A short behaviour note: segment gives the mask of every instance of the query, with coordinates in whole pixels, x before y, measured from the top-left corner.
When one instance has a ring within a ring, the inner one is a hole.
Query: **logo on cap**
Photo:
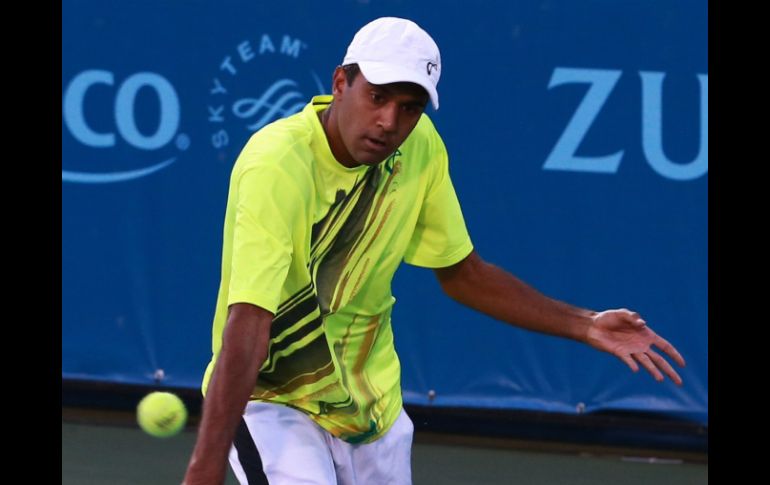
[[[428,62],[426,66],[428,76],[429,75],[431,75],[433,69],[438,69],[438,65],[434,63],[430,62]]]

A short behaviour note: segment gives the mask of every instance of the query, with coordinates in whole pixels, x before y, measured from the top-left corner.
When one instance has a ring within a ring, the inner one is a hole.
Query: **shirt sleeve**
[[[295,186],[287,174],[276,167],[257,166],[241,173],[236,183],[232,248],[232,255],[230,263],[230,278],[227,304],[240,303],[250,303],[275,313],[278,306],[282,288],[291,263],[293,250],[293,224],[298,221],[302,203]]]
[[[444,144],[436,134],[436,156],[432,162],[435,167],[433,179],[429,185],[421,208],[416,227],[404,256],[404,261],[409,264],[431,268],[438,268],[452,265],[464,259],[473,249],[458,200],[448,170],[448,157]]]

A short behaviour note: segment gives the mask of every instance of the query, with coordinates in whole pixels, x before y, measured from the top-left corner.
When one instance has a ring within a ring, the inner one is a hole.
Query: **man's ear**
[[[342,94],[347,86],[347,82],[345,72],[339,65],[335,70],[333,75],[332,84],[332,95],[336,98]]]

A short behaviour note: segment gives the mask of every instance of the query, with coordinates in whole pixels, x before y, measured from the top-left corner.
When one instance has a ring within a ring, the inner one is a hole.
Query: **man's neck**
[[[347,168],[354,168],[361,165],[354,161],[350,155],[344,147],[339,131],[337,128],[333,101],[328,107],[319,113],[319,119],[330,147],[332,153],[336,161]]]

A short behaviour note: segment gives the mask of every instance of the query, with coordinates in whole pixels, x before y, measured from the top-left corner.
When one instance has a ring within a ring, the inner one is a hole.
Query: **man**
[[[432,38],[412,21],[382,17],[364,26],[354,37],[341,66],[333,73],[332,96],[316,96],[302,112],[267,126],[251,137],[233,167],[225,222],[222,273],[213,330],[213,357],[204,378],[205,405],[198,438],[185,478],[187,484],[222,483],[228,458],[240,483],[297,484],[411,484],[410,453],[413,427],[402,407],[399,362],[393,346],[390,281],[401,261],[433,269],[441,286],[451,298],[495,318],[531,330],[577,340],[617,356],[635,371],[642,365],[659,381],[665,374],[681,385],[680,376],[650,345],[656,345],[682,366],[684,361],[675,348],[654,333],[636,313],[627,310],[589,311],[550,299],[503,270],[483,261],[471,244],[449,174],[446,147],[423,110],[429,101],[438,110],[437,84],[442,69],[439,50]]]

